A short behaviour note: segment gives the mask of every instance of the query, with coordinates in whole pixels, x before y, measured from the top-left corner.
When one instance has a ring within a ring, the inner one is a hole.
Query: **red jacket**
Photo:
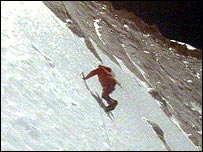
[[[113,77],[111,73],[112,70],[108,67],[103,66],[99,65],[100,66],[96,69],[92,71],[84,78],[85,80],[90,78],[96,75],[97,75],[100,83],[101,83],[102,87],[105,87],[111,85],[109,86],[117,84],[116,83],[116,81]]]

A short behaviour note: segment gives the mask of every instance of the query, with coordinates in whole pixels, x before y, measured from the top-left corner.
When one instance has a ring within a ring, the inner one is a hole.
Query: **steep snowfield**
[[[1,74],[1,97],[1,140],[2,150],[170,150],[197,150],[196,148],[173,122],[164,114],[155,100],[149,94],[147,90],[129,70],[124,65],[119,59],[120,67],[110,60],[97,49],[97,52],[103,60],[104,64],[112,68],[118,80],[122,84],[123,88],[117,87],[112,97],[118,100],[118,106],[113,112],[113,117],[106,114],[102,109],[97,102],[102,99],[96,95],[101,95],[101,88],[96,77],[86,81],[92,93],[87,89],[81,77],[81,72],[87,73],[95,68],[101,63],[97,59],[87,48],[83,39],[76,36],[41,2],[2,2],[1,10],[2,8],[1,23],[2,27],[1,36],[1,40],[2,44],[1,49]],[[161,129],[162,137],[158,136],[156,129],[153,129],[149,122],[155,123]],[[94,44],[96,48],[96,42]]]

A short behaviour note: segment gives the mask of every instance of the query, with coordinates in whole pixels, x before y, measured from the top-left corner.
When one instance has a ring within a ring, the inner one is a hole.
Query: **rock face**
[[[192,142],[201,150],[202,146],[202,51],[197,49],[190,50],[184,45],[173,42],[162,36],[156,25],[150,26],[145,23],[133,14],[123,10],[118,11],[113,8],[110,2],[106,1],[64,1],[44,1],[44,4],[54,12],[57,17],[67,24],[67,27],[71,29],[77,35],[84,38],[87,46],[97,58],[97,59],[101,61],[101,59],[95,50],[90,39],[90,38],[96,41],[99,48],[113,61],[119,65],[114,56],[122,60],[132,73],[134,73],[139,79],[147,84],[149,88],[155,88],[148,92],[161,103],[159,104],[168,117],[175,117],[178,121],[180,129],[184,131]]]

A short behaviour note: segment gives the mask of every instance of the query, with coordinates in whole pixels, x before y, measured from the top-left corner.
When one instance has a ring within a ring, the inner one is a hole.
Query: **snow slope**
[[[87,82],[88,86],[92,92],[87,89],[81,77],[81,72],[87,73],[95,68],[101,63],[97,59],[88,49],[85,44],[83,39],[75,35],[41,2],[2,2],[1,9],[2,9],[1,20],[2,29],[1,34],[1,40],[2,44],[1,49],[1,74],[1,97],[1,140],[2,150],[161,150],[198,150],[188,139],[178,127],[164,114],[155,100],[149,94],[147,90],[140,82],[124,65],[118,58],[121,68],[114,63],[97,48],[97,52],[103,60],[104,64],[112,68],[118,80],[122,84],[123,88],[117,87],[112,97],[118,100],[118,106],[113,112],[113,117],[106,114],[98,104],[101,99],[97,94],[101,95],[101,88],[96,77],[91,78]],[[156,129],[149,124],[150,121],[158,125],[162,132],[162,137],[158,135]],[[96,42],[94,44],[96,48]]]

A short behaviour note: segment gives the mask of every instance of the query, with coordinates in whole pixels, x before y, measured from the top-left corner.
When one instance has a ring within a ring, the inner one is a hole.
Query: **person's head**
[[[102,65],[98,65],[98,68],[104,67]]]

